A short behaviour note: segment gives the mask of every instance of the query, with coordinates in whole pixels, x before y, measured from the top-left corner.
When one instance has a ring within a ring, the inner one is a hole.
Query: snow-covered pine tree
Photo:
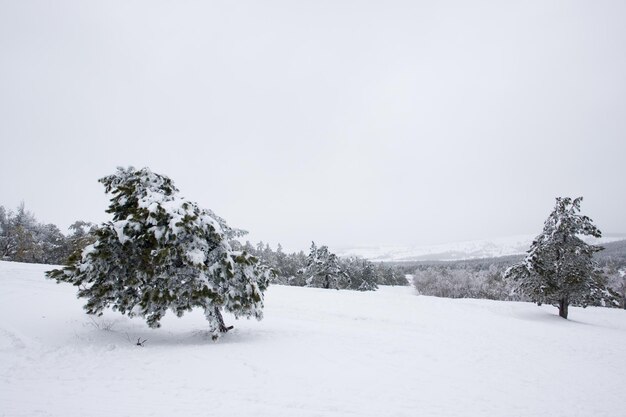
[[[360,276],[360,282],[356,289],[360,291],[372,291],[377,289],[378,287],[376,282],[377,278],[374,269],[373,265],[369,262],[364,260],[363,263]]]
[[[14,244],[12,236],[10,232],[10,224],[11,216],[3,206],[0,206],[0,260],[9,259],[12,252]]]
[[[380,274],[382,283],[385,285],[401,286],[405,286],[410,285],[404,274],[401,273],[394,270],[394,268],[390,266],[383,266],[382,263],[379,267]]]
[[[396,271],[394,267],[385,264],[381,262],[377,264],[373,264],[374,272],[376,279],[376,283],[379,285],[387,285],[392,286],[401,285],[405,286],[410,284],[409,283],[403,274]]]
[[[63,263],[66,258],[66,239],[57,226],[50,224],[43,224],[38,222],[32,212],[26,210],[23,201],[18,207],[16,212],[7,211],[0,205],[0,259],[6,259],[19,262],[58,264]]]
[[[345,258],[340,258],[340,265],[343,271],[347,274],[350,280],[349,288],[352,289],[362,291],[375,291],[378,287],[378,277],[374,265],[370,262],[364,259],[356,257],[349,257]]]
[[[88,299],[85,308],[88,314],[101,314],[107,306],[123,314],[144,317],[150,327],[159,327],[159,322],[169,308],[179,317],[196,307],[202,308],[214,338],[230,329],[224,324],[221,308],[235,315],[262,319],[263,293],[267,286],[271,271],[246,252],[233,251],[229,242],[242,232],[229,227],[223,219],[178,195],[178,190],[169,178],[152,172],[147,167],[137,171],[131,167],[127,169],[119,168],[116,173],[99,180],[112,197],[107,212],[112,214],[113,220],[96,227],[95,233],[96,242],[72,254],[66,267],[47,272],[47,276],[61,282],[67,282],[79,287],[78,296]]]
[[[578,236],[587,236],[600,237],[601,233],[589,217],[579,214],[582,196],[573,200],[569,198],[557,198],[555,208],[545,222],[543,231],[533,242],[526,257],[522,262],[511,267],[505,272],[505,277],[513,279],[517,284],[519,290],[539,305],[547,303],[557,306],[561,317],[568,318],[568,305],[618,305],[615,295],[606,285],[606,280],[593,259],[593,254],[603,249],[602,247],[588,244]]]
[[[331,289],[335,289],[346,288],[350,282],[349,276],[343,271],[335,254],[331,253],[326,245],[318,248],[313,241],[310,253],[307,259],[307,266],[297,272],[305,277],[306,287],[313,287]]]
[[[18,207],[16,212],[12,219],[10,229],[15,241],[15,246],[10,260],[18,262],[25,262],[30,263],[41,262],[43,257],[43,252],[36,235],[36,231],[38,224],[34,214],[26,209],[23,201]]]
[[[59,265],[64,263],[67,258],[66,254],[67,240],[65,236],[61,232],[55,224],[37,224],[34,231],[34,235],[37,247],[40,247],[39,256],[36,262]]]

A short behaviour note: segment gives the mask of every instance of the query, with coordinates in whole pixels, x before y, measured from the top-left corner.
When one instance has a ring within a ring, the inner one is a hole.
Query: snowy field
[[[47,266],[0,262],[0,417],[37,416],[273,416],[595,416],[623,416],[626,387],[626,311],[596,308],[571,308],[569,322],[557,317],[557,309],[524,303],[440,299],[417,295],[412,288],[385,288],[368,293],[273,286],[267,291],[264,321],[228,320],[236,328],[216,343],[205,331],[206,323],[199,312],[177,319],[168,313],[161,329],[151,330],[139,319],[131,320],[111,312],[93,319],[83,313],[72,286],[43,279]],[[144,347],[134,345],[138,338],[147,339]]]

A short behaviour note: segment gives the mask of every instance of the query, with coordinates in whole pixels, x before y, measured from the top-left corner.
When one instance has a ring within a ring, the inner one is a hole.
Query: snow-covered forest
[[[270,266],[276,274],[272,276],[272,283],[299,286],[320,286],[319,282],[314,281],[307,282],[308,278],[316,273],[313,268],[327,268],[329,263],[336,262],[336,274],[345,275],[346,280],[338,280],[336,288],[363,290],[375,290],[377,285],[408,285],[404,272],[397,267],[389,264],[371,262],[365,259],[354,256],[338,257],[330,252],[327,246],[322,246],[318,249],[315,242],[306,254],[304,251],[285,253],[279,243],[274,251],[269,244],[261,242],[254,245],[248,241],[233,240],[233,246],[257,257],[266,265]],[[65,234],[55,224],[44,224],[38,221],[35,214],[27,209],[24,203],[13,210],[0,205],[0,260],[57,265],[65,264],[70,254],[92,243],[95,239],[96,224],[78,219]]]
[[[361,283],[370,282],[379,285],[414,285],[420,294],[452,298],[478,298],[496,300],[512,300],[529,301],[522,293],[515,293],[512,282],[502,279],[506,269],[522,259],[520,255],[455,261],[385,262],[371,262],[355,256],[337,257],[341,268],[351,279],[343,283],[343,288],[358,289],[373,289],[373,287],[363,288]],[[39,223],[35,215],[26,209],[24,204],[13,210],[0,206],[0,248],[3,260],[32,263],[55,264],[64,264],[70,253],[93,242],[94,223],[78,220],[71,226],[69,233],[63,234],[56,225]],[[254,244],[246,240],[239,247],[257,257],[277,273],[270,278],[273,284],[300,286],[307,286],[304,271],[317,250],[315,243],[308,253],[302,252],[285,253],[280,244],[273,250],[269,244],[261,242]],[[625,309],[626,287],[626,241],[621,240],[602,244],[605,249],[594,255],[608,280],[609,286],[622,296],[621,304]],[[371,272],[373,279],[367,278]]]
[[[64,264],[67,259],[72,252],[90,243],[94,225],[88,222],[78,220],[70,226],[69,233],[64,234],[55,224],[45,224],[38,221],[33,213],[28,210],[22,202],[15,210],[0,205],[0,259],[18,262],[50,264]]]
[[[353,256],[338,257],[325,246],[319,247],[313,242],[308,253],[301,252],[285,253],[279,243],[275,251],[267,244],[260,242],[254,245],[248,241],[242,242],[243,230],[240,237],[231,242],[234,248],[251,254],[273,270],[270,281],[275,284],[339,289],[374,290],[380,285],[408,285],[407,275],[420,294],[451,298],[472,298],[517,301],[530,301],[524,293],[516,290],[516,284],[504,278],[504,271],[521,260],[522,256],[512,256],[458,261],[386,262],[373,263],[365,259]],[[3,260],[34,263],[64,264],[72,252],[78,251],[95,241],[96,224],[80,220],[72,224],[68,234],[64,234],[54,224],[41,224],[23,203],[13,211],[0,206],[0,252]],[[619,295],[617,304],[626,309],[626,240],[602,244],[604,249],[595,253],[594,257],[609,288]]]

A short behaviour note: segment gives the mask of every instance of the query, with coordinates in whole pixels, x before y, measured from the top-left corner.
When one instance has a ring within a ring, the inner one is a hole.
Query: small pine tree
[[[310,253],[307,259],[307,264],[305,268],[301,269],[298,273],[304,276],[307,287],[313,287],[331,289],[336,289],[345,288],[350,284],[350,279],[340,266],[337,256],[329,251],[327,246],[317,247],[313,241]]]
[[[38,244],[38,240],[36,235],[37,223],[35,215],[26,209],[23,201],[18,207],[17,211],[12,220],[11,228],[15,241],[15,246],[14,251],[11,257],[12,261],[31,263],[41,262],[43,255],[41,246]]]
[[[372,291],[378,288],[376,281],[377,278],[374,269],[373,265],[369,262],[363,260],[363,264],[360,275],[360,282],[357,288],[360,291]]]
[[[67,239],[61,232],[55,224],[38,224],[35,229],[35,233],[37,244],[41,249],[41,258],[37,261],[43,263],[60,265],[64,263],[67,257],[66,255]]]
[[[606,285],[606,280],[593,259],[593,255],[604,248],[586,243],[578,236],[582,235],[600,237],[601,233],[589,217],[579,214],[582,196],[573,200],[569,198],[557,198],[555,207],[544,224],[543,232],[534,240],[525,259],[520,263],[509,268],[505,273],[505,277],[515,281],[520,291],[539,304],[546,303],[558,306],[560,317],[568,318],[568,305],[573,304],[585,307],[589,305],[618,305],[615,295]]]
[[[14,242],[11,233],[11,223],[10,225],[11,217],[11,213],[6,210],[3,206],[0,206],[0,260],[9,259],[13,250]]]
[[[248,253],[233,251],[229,242],[242,232],[230,228],[223,219],[178,195],[178,190],[169,178],[152,172],[147,168],[136,170],[131,167],[127,169],[119,168],[116,173],[99,180],[113,197],[107,212],[113,215],[113,220],[98,226],[94,232],[95,242],[71,255],[65,268],[47,272],[47,276],[61,282],[67,282],[79,287],[78,296],[88,299],[85,308],[87,313],[100,315],[107,306],[123,314],[144,317],[150,327],[159,327],[161,319],[168,309],[180,316],[196,307],[202,308],[214,338],[230,329],[224,323],[221,312],[222,308],[236,316],[262,318],[263,293],[267,286],[271,272]]]
[[[378,289],[378,274],[373,264],[367,260],[356,257],[350,257],[346,258],[340,258],[340,263],[342,270],[346,273],[350,280],[348,288],[361,291],[373,291]]]
[[[382,263],[377,266],[378,283],[382,285],[401,286],[405,286],[410,285],[404,274],[398,272],[391,266],[386,266]]]

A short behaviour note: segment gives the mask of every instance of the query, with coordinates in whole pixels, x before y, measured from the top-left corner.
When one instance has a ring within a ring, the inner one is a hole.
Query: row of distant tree
[[[288,254],[283,251],[280,243],[275,251],[267,244],[260,242],[254,247],[250,242],[246,242],[242,249],[258,257],[262,263],[271,267],[276,272],[272,282],[285,285],[338,289],[351,289],[364,291],[377,289],[378,285],[409,285],[401,268],[381,263],[375,264],[359,257],[339,257],[330,251],[327,246],[318,246],[313,242],[308,255],[301,251]]]
[[[399,268],[377,264],[355,257],[341,258],[330,252],[327,246],[318,246],[313,242],[308,255],[303,252],[285,253],[279,243],[275,251],[267,244],[260,242],[256,246],[247,241],[242,245],[233,240],[233,246],[259,258],[262,264],[269,266],[274,272],[272,281],[277,284],[337,289],[374,290],[380,285],[408,285],[406,278]],[[0,259],[19,262],[64,265],[71,254],[96,241],[94,224],[86,221],[77,221],[70,226],[68,234],[63,234],[56,225],[40,223],[32,212],[28,211],[23,203],[14,210],[9,210],[0,205]]]
[[[0,205],[0,259],[27,263],[64,264],[70,254],[80,248],[84,247],[93,240],[92,231],[94,224],[83,221],[77,221],[70,226],[68,234],[63,234],[56,225],[40,223],[32,212],[27,211],[23,202],[13,211]]]
[[[545,244],[548,249],[536,250],[523,261],[521,256],[458,262],[422,263],[415,265],[374,264],[361,258],[339,258],[326,247],[312,244],[308,255],[303,252],[285,253],[279,243],[276,250],[261,242],[255,246],[248,242],[243,244],[231,239],[233,249],[243,251],[255,257],[272,271],[271,281],[278,284],[333,289],[376,290],[379,285],[408,285],[405,274],[413,274],[413,284],[421,294],[452,298],[474,298],[523,301],[556,302],[546,295],[548,287],[559,298],[575,305],[619,305],[626,309],[626,242],[609,243],[607,250],[586,244],[571,230],[557,230],[564,223],[560,217],[551,225],[547,222],[542,236],[561,235],[557,243]],[[97,240],[98,227],[89,222],[77,221],[69,227],[70,234],[64,235],[56,225],[40,223],[21,203],[14,212],[0,206],[0,259],[22,262],[56,264],[66,264],[69,257]],[[589,219],[575,214],[579,209],[580,200],[561,202],[564,208],[559,216],[576,220],[581,219],[591,224]],[[562,263],[561,268],[537,274],[537,268]],[[518,279],[507,274],[515,264],[521,274]],[[236,230],[231,237],[240,238],[245,232]],[[523,286],[532,286],[532,291]],[[592,229],[598,236],[599,231]]]
[[[171,179],[144,168],[140,170],[129,167],[100,179],[111,199],[107,212],[113,215],[111,221],[95,226],[86,222],[74,222],[67,237],[55,225],[41,223],[21,204],[14,213],[0,206],[0,257],[12,261],[66,264],[65,268],[48,271],[47,276],[60,282],[71,283],[79,288],[78,295],[88,300],[84,308],[90,314],[100,314],[108,306],[130,316],[141,315],[151,327],[156,327],[168,309],[180,316],[196,307],[203,309],[215,339],[232,328],[224,323],[222,309],[239,316],[262,318],[263,294],[270,280],[283,284],[333,289],[375,290],[378,285],[407,285],[400,268],[375,264],[359,258],[340,259],[325,246],[312,245],[308,255],[302,252],[285,254],[280,246],[275,251],[265,244],[238,243],[245,232],[230,227],[223,218],[180,196]],[[585,306],[590,305],[623,306],[626,286],[622,269],[617,269],[613,282],[594,257],[603,248],[583,242],[581,235],[600,237],[601,233],[588,217],[579,214],[582,198],[557,198],[555,207],[523,260],[482,269],[431,267],[414,271],[414,284],[420,293],[455,298],[523,299],[557,306],[562,317],[567,318],[569,305]]]

